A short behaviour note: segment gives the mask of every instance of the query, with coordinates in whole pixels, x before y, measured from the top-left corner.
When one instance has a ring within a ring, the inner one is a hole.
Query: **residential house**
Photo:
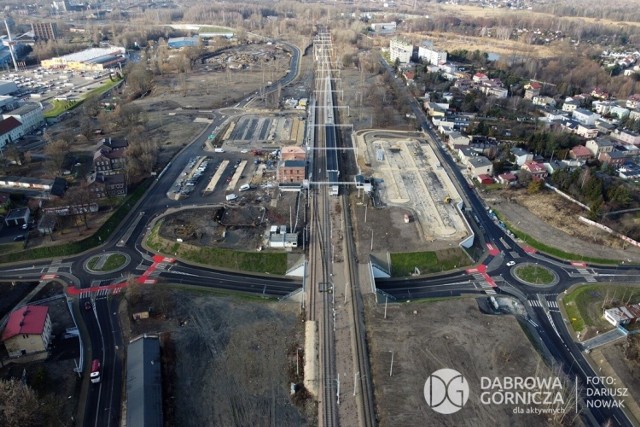
[[[595,124],[596,130],[600,133],[607,135],[609,134],[616,129],[616,126],[603,119],[598,119]],[[640,119],[640,114],[639,117]]]
[[[10,210],[6,215],[4,219],[5,224],[7,227],[18,226],[23,226],[29,223],[31,215],[30,209],[27,207],[22,208],[18,208]]]
[[[634,94],[630,96],[629,96],[626,101],[626,107],[630,109],[638,109],[640,106],[640,94]]]
[[[477,82],[476,83],[484,81],[488,81],[489,79],[487,75],[483,73],[479,72],[475,74],[474,75],[472,78],[473,82]]]
[[[51,338],[51,334],[52,326],[48,307],[44,306],[28,305],[20,308],[10,313],[5,327],[2,334],[2,340],[9,356],[13,358],[25,355],[47,351]]]
[[[614,138],[623,142],[635,145],[640,145],[640,134],[629,130],[622,129],[612,133],[611,136]]]
[[[453,150],[457,146],[468,146],[470,142],[470,138],[466,135],[462,135],[460,132],[454,131],[448,134],[448,146]]]
[[[482,92],[488,96],[499,98],[506,98],[508,95],[508,90],[503,86],[502,82],[498,79],[493,79],[489,80],[481,80],[478,89]]]
[[[624,153],[617,150],[615,150],[608,152],[604,152],[599,155],[598,159],[605,164],[610,165],[614,167],[620,167],[626,162],[627,158]]]
[[[2,118],[5,119],[12,117],[18,120],[21,123],[23,135],[43,126],[45,122],[44,119],[43,111],[40,105],[35,103],[25,103],[19,107],[6,113],[2,114]]]
[[[566,98],[562,106],[562,111],[568,112],[572,112],[580,106],[580,102],[570,97],[569,97],[567,98]]]
[[[491,175],[485,174],[482,174],[475,176],[475,178],[480,184],[485,185],[489,185],[494,183],[495,182]]]
[[[478,153],[476,152],[471,148],[467,146],[458,146],[457,149],[458,149],[457,154],[460,161],[463,165],[468,165],[468,159],[470,158],[478,155]]]
[[[640,304],[634,304],[630,305],[611,308],[604,311],[604,318],[614,326],[617,327],[621,325],[625,325],[636,322],[639,317],[640,319]]]
[[[507,172],[502,174],[498,175],[497,179],[498,183],[502,184],[503,185],[510,185],[508,186],[515,185],[517,182],[517,176],[511,172]]]
[[[629,117],[630,113],[630,110],[626,108],[617,105],[613,107],[612,107],[610,111],[610,115],[614,117],[617,117],[618,119],[623,120],[628,117]]]
[[[590,94],[593,98],[601,99],[605,100],[610,98],[610,97],[609,93],[600,88],[596,87],[597,88],[594,88]]]
[[[533,97],[532,101],[534,105],[543,106],[548,106],[555,107],[556,105],[556,101],[551,97],[538,95]]]
[[[582,145],[577,145],[572,148],[569,152],[569,157],[576,160],[586,161],[590,159],[593,155],[591,151],[586,147]]]
[[[412,44],[405,40],[398,38],[394,38],[390,40],[390,47],[389,49],[391,62],[394,63],[397,59],[402,65],[410,62],[412,57],[414,48]]]
[[[424,101],[424,107],[430,117],[445,117],[447,111],[449,107],[449,103],[440,103],[428,102]]]
[[[515,158],[516,164],[519,166],[523,166],[525,163],[533,160],[533,154],[521,148],[517,147],[512,147],[514,148],[511,148],[510,152]]]
[[[527,161],[522,165],[521,169],[526,171],[530,173],[534,179],[543,179],[547,177],[548,173],[545,167],[540,163],[533,161]]]
[[[591,139],[587,141],[585,145],[587,149],[589,149],[592,154],[595,158],[599,158],[601,153],[610,152],[613,150],[614,145],[612,141],[606,138],[597,138],[595,139]]]
[[[618,176],[622,179],[631,179],[636,180],[640,179],[640,167],[638,164],[631,162],[625,162],[622,167],[618,170]]]
[[[537,110],[542,114],[544,118],[543,120],[549,122],[566,119],[567,113],[557,109],[548,107],[544,107]]]
[[[126,176],[122,173],[116,173],[108,175],[100,173],[94,173],[90,175],[88,182],[88,189],[99,199],[110,197],[115,197],[126,196],[127,190]]]
[[[543,85],[538,82],[532,81],[530,82],[524,86],[525,90],[524,99],[528,99],[531,100],[535,97],[539,95]]]
[[[467,158],[467,168],[473,177],[477,177],[481,175],[489,175],[489,176],[493,174],[493,163],[487,158],[483,156],[478,155]]]
[[[544,163],[543,164],[549,175],[553,175],[556,172],[563,169],[566,169],[568,166],[565,162],[561,161],[556,160],[558,159],[554,159]]]
[[[599,131],[598,130],[595,126],[586,125],[582,124],[578,124],[574,132],[578,135],[588,139],[597,137]]]
[[[410,85],[414,83],[415,73],[413,70],[407,70],[402,73],[403,76],[407,85]]]
[[[0,121],[0,150],[4,149],[5,145],[15,142],[24,135],[22,125],[19,120],[13,117],[9,117]]]
[[[572,113],[572,118],[576,121],[582,124],[587,125],[591,125],[591,126],[595,125],[596,120],[601,117],[597,114],[582,108],[576,108]]]
[[[99,144],[98,149],[94,152],[93,163],[94,171],[107,175],[123,170],[126,166],[126,148],[128,144],[126,140],[107,138],[109,139],[103,139]]]
[[[616,102],[612,101],[593,101],[592,106],[593,110],[598,114],[605,116],[609,114],[612,108],[617,106]]]

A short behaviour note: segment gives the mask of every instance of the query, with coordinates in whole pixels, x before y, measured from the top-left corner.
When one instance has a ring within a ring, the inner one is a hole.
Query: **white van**
[[[239,191],[246,191],[251,189],[249,188],[251,188],[249,184],[244,184],[240,186]]]
[[[221,148],[216,148],[215,147],[214,152],[219,153],[224,153],[225,151]]]
[[[236,199],[237,199],[237,195],[233,194],[230,194],[226,195],[226,201],[232,201]]]

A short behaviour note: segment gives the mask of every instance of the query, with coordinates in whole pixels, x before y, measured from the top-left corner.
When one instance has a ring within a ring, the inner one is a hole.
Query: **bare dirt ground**
[[[622,240],[613,237],[603,231],[586,225],[578,221],[578,215],[587,216],[587,212],[572,203],[553,193],[545,191],[539,194],[527,194],[525,190],[501,190],[481,194],[487,203],[505,217],[510,224],[528,234],[539,241],[567,252],[586,256],[624,260],[631,259],[636,261],[640,260],[640,249],[628,246],[623,250]]]
[[[226,296],[219,296],[193,288],[189,290],[160,285],[154,288],[139,288],[133,295],[128,293],[127,298],[134,303],[127,309],[126,299],[121,305],[121,319],[126,340],[143,333],[160,333],[172,343],[175,354],[172,367],[166,366],[169,361],[163,361],[163,374],[172,373],[172,378],[163,380],[165,391],[170,390],[163,410],[171,417],[169,425],[194,426],[237,425],[265,426],[269,425],[288,426],[309,425],[315,416],[314,404],[295,406],[289,393],[291,382],[299,382],[301,377],[296,377],[296,349],[302,346],[303,330],[299,315],[299,306],[293,303],[271,302]],[[130,313],[153,306],[155,315],[148,319],[131,321]]]
[[[502,425],[537,426],[546,424],[545,417],[530,414],[514,415],[510,406],[484,406],[479,399],[480,377],[535,376],[547,377],[550,373],[530,344],[514,317],[487,315],[481,313],[474,298],[415,304],[394,304],[388,308],[386,321],[384,317],[384,305],[369,305],[366,310],[368,334],[376,402],[381,426],[417,426],[432,425],[471,426]],[[441,368],[452,368],[463,374],[469,383],[471,392],[468,402],[462,410],[452,415],[440,415],[428,407],[423,394],[423,388],[428,375]],[[392,376],[390,372],[392,353],[394,362]]]
[[[257,189],[243,193],[246,199],[240,206],[220,206],[212,208],[188,210],[184,209],[167,216],[161,225],[160,234],[162,238],[174,241],[178,238],[182,239],[187,244],[199,246],[216,246],[225,248],[246,250],[256,248],[264,243],[265,232],[270,225],[280,225],[289,224],[290,207],[293,207],[295,216],[296,201],[298,194],[293,192],[279,192],[265,191]],[[301,212],[296,232],[304,228],[302,213]],[[300,203],[305,203],[302,197]]]
[[[625,403],[630,409],[636,418],[640,417],[640,408],[637,403],[640,397],[640,337],[637,335],[630,335],[622,340],[598,349],[592,350],[590,355],[596,364],[601,367],[600,375],[611,376],[615,378],[616,382],[615,387],[627,387],[629,396],[625,399]]]

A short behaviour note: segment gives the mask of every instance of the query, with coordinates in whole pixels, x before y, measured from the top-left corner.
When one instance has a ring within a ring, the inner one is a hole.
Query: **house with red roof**
[[[474,75],[472,79],[474,82],[478,82],[485,81],[489,79],[487,75],[479,72],[475,74]]]
[[[21,122],[14,117],[9,117],[3,120],[0,120],[0,150],[4,148],[6,144],[14,143],[21,137],[24,135],[24,130]]]
[[[7,323],[2,333],[2,340],[10,357],[14,358],[26,355],[43,352],[47,351],[51,338],[51,334],[52,326],[48,307],[44,306],[27,305],[15,310],[9,314]]]
[[[575,145],[569,152],[569,157],[573,159],[578,160],[584,161],[589,160],[592,156],[593,155],[591,151],[586,147],[582,145]]]
[[[521,169],[527,171],[532,175],[533,179],[543,179],[547,177],[548,173],[545,167],[540,163],[533,161],[527,161],[522,165]]]

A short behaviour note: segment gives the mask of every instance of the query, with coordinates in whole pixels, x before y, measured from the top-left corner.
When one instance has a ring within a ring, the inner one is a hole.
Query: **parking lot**
[[[33,69],[23,70],[16,72],[7,72],[0,74],[0,80],[6,80],[14,82],[20,90],[14,95],[26,101],[46,102],[54,99],[69,100],[77,99],[81,96],[94,89],[100,87],[109,76],[109,71],[95,72],[85,72],[65,70],[49,70],[38,67]]]

